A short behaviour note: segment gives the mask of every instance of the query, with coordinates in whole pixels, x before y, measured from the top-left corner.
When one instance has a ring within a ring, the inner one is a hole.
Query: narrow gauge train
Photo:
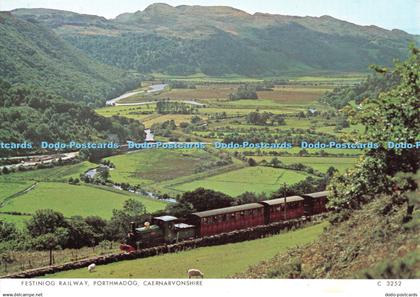
[[[127,251],[154,246],[165,243],[167,244],[174,243],[188,239],[213,235],[281,221],[319,214],[327,211],[326,207],[328,191],[324,191],[297,196],[292,196],[253,203],[192,213],[185,218],[181,219],[168,215],[153,218],[151,224],[146,222],[145,226],[138,228],[132,222],[131,230],[126,240],[126,244],[122,245],[122,249]]]

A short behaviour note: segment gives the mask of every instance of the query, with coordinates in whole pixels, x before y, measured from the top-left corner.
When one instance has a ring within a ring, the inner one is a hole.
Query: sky
[[[182,5],[200,5],[207,6],[218,5],[231,6],[245,11],[249,13],[261,12],[275,14],[303,16],[318,16],[327,15],[361,25],[374,25],[388,29],[400,29],[413,34],[420,34],[420,0],[206,0],[160,0],[155,1],[141,0],[0,0],[0,11],[11,10],[17,8],[50,8],[103,16],[107,18],[113,18],[122,13],[142,10],[152,3],[163,2],[173,6]]]

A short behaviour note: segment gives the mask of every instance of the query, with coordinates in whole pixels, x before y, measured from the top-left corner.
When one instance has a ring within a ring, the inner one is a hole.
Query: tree
[[[248,165],[252,167],[257,166],[257,162],[252,158],[249,158],[248,161]]]
[[[392,194],[395,188],[395,180],[393,176],[400,171],[405,172],[416,172],[419,167],[419,156],[417,150],[387,148],[387,143],[391,141],[402,143],[414,143],[420,131],[420,110],[419,106],[420,90],[420,61],[419,50],[412,46],[410,58],[403,62],[396,62],[392,72],[386,71],[385,75],[389,73],[386,77],[399,77],[399,82],[381,93],[377,97],[369,98],[363,101],[360,106],[347,107],[345,110],[353,122],[363,124],[367,131],[354,141],[372,141],[380,144],[380,148],[368,151],[354,169],[349,170],[343,175],[334,177],[329,187],[332,193],[330,200],[330,206],[337,212],[357,208],[362,204],[373,199],[377,195],[381,193]],[[385,72],[381,67],[381,73]]]
[[[57,229],[61,227],[65,228],[68,226],[63,214],[50,209],[45,209],[43,210],[37,210],[30,220],[26,222],[26,226],[31,236],[34,237],[49,233],[54,233]]]
[[[282,163],[277,157],[273,157],[275,158],[272,158],[271,162],[270,162],[273,167],[277,167],[281,165]]]
[[[165,213],[178,217],[183,217],[193,212],[194,210],[192,205],[191,204],[181,203],[170,203],[165,209]]]
[[[91,246],[99,242],[99,236],[95,233],[93,228],[88,224],[86,222],[81,216],[76,216],[71,218],[68,222],[68,242],[66,247],[71,248],[80,248],[84,246]]]
[[[236,197],[235,200],[236,204],[241,205],[241,204],[252,203],[268,199],[264,193],[258,195],[252,192],[247,192],[249,191],[245,192]]]
[[[98,216],[89,216],[84,219],[87,224],[91,227],[96,237],[97,242],[99,242],[105,239],[105,235],[108,223],[106,220]]]
[[[11,240],[15,240],[18,237],[19,233],[15,225],[11,223],[0,220],[0,241],[3,242]]]
[[[14,257],[12,255],[10,251],[6,250],[0,250],[0,264],[3,264],[4,266],[4,272],[7,273],[8,271],[8,265],[16,261]]]
[[[189,204],[197,211],[202,211],[219,208],[231,206],[234,202],[233,198],[223,193],[203,188],[199,188],[193,191],[185,192],[179,199],[179,203],[185,204]]]
[[[33,240],[33,244],[34,248],[41,250],[48,250],[49,252],[49,265],[53,265],[53,251],[54,249],[58,249],[64,247],[68,240],[68,230],[60,227],[61,228],[57,228],[54,232],[47,233],[40,235]]]
[[[130,231],[130,223],[133,222],[139,224],[146,220],[147,216],[145,206],[140,202],[136,200],[132,199],[127,199],[124,203],[123,209],[114,209],[112,217],[109,225],[107,231],[110,237],[116,239],[124,239]]]

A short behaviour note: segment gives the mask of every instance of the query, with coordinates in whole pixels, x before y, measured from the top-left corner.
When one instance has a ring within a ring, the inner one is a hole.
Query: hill
[[[66,143],[72,141],[80,142],[97,141],[109,141],[124,142],[128,139],[136,139],[140,141],[144,139],[144,126],[135,120],[117,117],[107,118],[96,114],[94,110],[85,105],[68,101],[56,95],[52,95],[34,88],[13,86],[0,79],[0,119],[1,123],[0,130],[0,138],[2,143],[15,143],[34,142],[34,148],[18,150],[0,150],[0,156],[22,154],[39,150],[35,143],[45,141],[53,143],[62,142]]]
[[[105,102],[105,99],[118,95],[126,90],[134,87],[138,83],[139,78],[131,74],[108,65],[104,65],[89,58],[83,53],[69,44],[52,31],[41,24],[18,18],[6,12],[0,12],[0,78],[14,85],[22,85],[39,88],[47,92],[57,94],[67,99],[98,105]]]
[[[407,203],[396,205],[392,198],[386,195],[379,197],[359,210],[354,212],[350,219],[336,225],[331,225],[317,240],[303,248],[295,248],[250,268],[245,272],[234,276],[241,278],[419,278],[420,258],[418,252],[419,232],[419,206],[420,196],[418,191],[408,194],[416,208],[411,219],[407,223]]]
[[[419,38],[399,30],[387,30],[374,26],[360,26],[328,16],[316,17],[299,17],[256,13],[252,15],[234,8],[221,6],[192,6],[184,5],[173,7],[166,4],[152,4],[144,10],[133,13],[125,13],[111,20],[95,16],[82,15],[64,11],[37,9],[19,9],[11,12],[17,17],[42,23],[53,30],[64,39],[98,61],[126,69],[133,69],[143,73],[157,72],[178,75],[201,73],[209,75],[220,75],[235,74],[251,76],[265,76],[307,73],[358,71],[366,71],[369,64],[374,63],[387,65],[395,58],[403,58],[408,42]]]

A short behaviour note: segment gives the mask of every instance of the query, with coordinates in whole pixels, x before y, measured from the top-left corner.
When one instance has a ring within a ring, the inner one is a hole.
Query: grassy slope
[[[406,204],[398,206],[392,204],[389,197],[380,197],[354,213],[349,220],[330,227],[319,239],[303,249],[294,249],[285,254],[280,254],[273,258],[251,268],[247,272],[236,275],[243,278],[349,278],[373,276],[379,278],[420,278],[420,261],[418,245],[420,238],[418,230],[420,221],[419,204],[419,195],[417,191],[417,210],[412,221],[407,224],[402,224],[402,219],[406,212]],[[388,213],[384,213],[385,207],[393,205]]]
[[[152,212],[161,209],[165,207],[165,203],[160,201],[154,200],[136,195],[132,195],[124,192],[118,193],[100,189],[100,188],[83,185],[76,186],[62,183],[43,182],[38,184],[33,190],[21,196],[15,198],[10,201],[3,207],[0,210],[6,212],[16,211],[26,213],[33,213],[38,209],[44,209],[49,208],[61,212],[66,216],[80,215],[82,216],[97,215],[106,218],[110,218],[112,214],[112,209],[121,208],[125,200],[133,198],[143,203],[148,211]]]
[[[81,277],[86,278],[90,277],[97,278],[186,278],[186,270],[193,267],[202,270],[206,278],[224,278],[244,270],[249,266],[271,257],[278,252],[283,252],[292,247],[301,246],[310,242],[316,239],[326,225],[326,223],[322,223],[302,229],[262,239],[218,246],[201,248],[178,253],[152,257],[143,259],[119,262],[102,266],[98,266],[94,273],[88,273],[86,268],[63,272],[46,276],[56,278],[68,278]]]
[[[293,170],[278,169],[267,167],[248,167],[228,172],[188,183],[182,184],[175,187],[175,189],[182,191],[187,191],[202,187],[220,191],[233,196],[238,195],[246,191],[250,191],[259,193],[264,192],[268,193],[277,190],[281,184],[285,182],[289,184],[293,184],[301,180],[305,179],[308,174],[301,172],[291,171]]]

